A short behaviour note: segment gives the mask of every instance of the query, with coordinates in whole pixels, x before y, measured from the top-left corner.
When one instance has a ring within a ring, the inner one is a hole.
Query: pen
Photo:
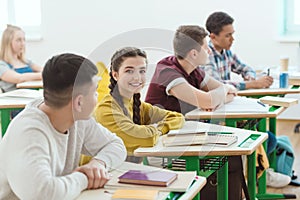
[[[270,76],[270,68],[268,68],[267,71],[267,76]]]
[[[257,101],[257,103],[265,107],[266,107],[266,105],[259,101]]]
[[[208,135],[212,135],[223,134],[234,134],[231,132],[215,132],[211,131],[213,132],[207,132]]]

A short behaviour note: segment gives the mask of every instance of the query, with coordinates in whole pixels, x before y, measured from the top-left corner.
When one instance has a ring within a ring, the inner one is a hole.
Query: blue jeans
[[[273,152],[276,148],[277,143],[277,139],[276,137],[272,132],[268,131],[267,130],[268,136],[267,145],[267,149],[266,153],[269,154]]]

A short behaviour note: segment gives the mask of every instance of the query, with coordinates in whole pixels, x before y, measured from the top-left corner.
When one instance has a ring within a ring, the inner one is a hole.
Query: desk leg
[[[9,109],[1,109],[1,125],[2,137],[3,137],[10,122],[10,116],[11,110]]]
[[[270,167],[274,169],[276,172],[276,151],[274,150],[269,156]],[[269,129],[276,137],[276,118],[270,118],[269,121]]]
[[[233,127],[237,127],[236,122],[238,120],[234,119],[227,119],[226,117],[225,122],[226,126]]]
[[[251,200],[254,200],[256,195],[256,155],[255,157],[256,153],[255,150],[251,155],[247,156],[248,160],[247,175],[248,173],[248,187],[249,195]]]
[[[199,174],[200,172],[200,167],[199,158],[197,157],[184,157],[184,158],[186,161],[186,171],[196,171],[197,175],[201,175]],[[192,199],[196,200],[200,200],[200,193],[199,193]]]
[[[224,166],[220,168],[217,172],[217,180],[218,184],[217,191],[217,199],[220,200],[228,200],[228,162],[225,162]]]
[[[259,182],[258,185],[259,185],[258,190],[258,194],[265,194],[266,192],[266,172],[263,172],[263,173],[259,179],[258,182]],[[262,132],[266,132],[266,119],[264,118],[262,119],[261,119],[258,125],[258,131]],[[267,142],[265,141],[263,144],[264,148],[266,149]]]
[[[219,169],[218,168],[217,175],[218,184],[217,191],[217,199],[220,200],[228,200],[228,162],[226,161],[224,165],[224,166]],[[183,156],[185,157],[181,157],[186,160],[186,171],[197,171],[197,175],[201,175],[200,172],[200,167],[199,158],[197,157],[193,157]],[[199,194],[193,199],[200,199],[200,194]],[[210,172],[207,173],[211,173],[211,170]]]

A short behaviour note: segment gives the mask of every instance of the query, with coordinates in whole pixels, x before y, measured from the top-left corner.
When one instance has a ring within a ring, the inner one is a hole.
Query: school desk
[[[299,73],[295,72],[297,73],[289,74],[289,80],[288,81],[290,85],[295,85],[300,86],[300,73],[298,72]]]
[[[252,89],[239,91],[238,94],[240,96],[244,96],[254,98],[260,98],[266,96],[278,96],[283,97],[287,94],[296,94],[300,93],[300,86],[294,85],[290,85],[289,88],[276,88],[256,89]],[[269,116],[269,126],[269,130],[276,135],[276,117],[285,110],[280,107],[279,107],[274,106],[269,109],[277,116],[273,117]],[[276,162],[275,164],[276,158],[276,152],[273,152],[270,159],[271,163],[270,163],[272,168],[276,170]],[[230,116],[228,116],[228,118],[233,118]]]
[[[255,190],[256,186],[256,164],[255,151],[268,137],[266,133],[264,133],[248,130],[240,129],[218,125],[192,121],[188,121],[189,125],[194,127],[195,125],[204,129],[214,132],[214,131],[221,132],[230,132],[238,136],[238,141],[230,146],[224,147],[216,145],[205,145],[181,146],[165,147],[162,142],[162,137],[160,137],[158,143],[154,147],[148,148],[139,148],[134,151],[134,156],[145,157],[153,156],[156,157],[165,157],[178,158],[186,160],[186,171],[197,171],[198,175],[208,176],[215,171],[202,169],[207,166],[201,166],[199,160],[202,160],[219,157],[225,161],[224,163],[220,163],[219,169],[217,169],[217,174],[218,186],[217,190],[218,200],[228,200],[228,169],[227,156],[247,155],[248,159],[248,186],[251,199],[254,200],[256,192]]]
[[[19,83],[15,86],[19,89],[39,89],[43,88],[43,84],[42,80],[38,81],[28,81],[20,83]]]
[[[215,112],[208,112],[197,109],[189,112],[185,115],[185,119],[194,120],[206,119],[211,120],[212,124],[214,121],[221,122],[225,122],[226,126],[237,127],[237,121],[248,120],[250,125],[249,129],[253,128],[254,123],[251,126],[251,122],[255,121],[255,124],[258,124],[258,130],[261,132],[266,132],[267,128],[267,118],[269,121],[269,130],[276,135],[276,117],[286,109],[285,107],[271,106],[268,112],[263,113],[245,112],[225,112],[221,113]],[[272,194],[266,193],[266,175],[265,171],[259,180],[258,194],[255,196],[259,199],[284,199],[289,195],[281,194]],[[276,170],[276,152],[274,151],[269,157],[270,167]],[[247,107],[247,104],[244,106]],[[266,144],[263,145],[266,147]]]
[[[95,190],[89,190],[83,191],[77,199],[78,200],[110,200],[114,192],[118,189],[144,189],[148,190],[151,189],[160,190],[157,198],[162,200],[167,198],[168,196],[172,198],[177,193],[168,192],[168,187],[166,188],[150,186],[135,185],[129,184],[125,184],[129,186],[127,187],[122,184],[115,184],[113,179],[111,179],[112,183],[108,182],[104,188]],[[179,195],[179,199],[186,200],[190,200],[203,188],[206,183],[206,178],[201,176],[196,176],[192,184],[187,191]],[[116,169],[111,171],[111,175],[117,177],[123,173],[128,170],[162,170],[159,168],[153,167],[140,164],[130,163],[125,161],[121,166]],[[178,172],[180,175],[175,182],[179,183],[183,181],[190,176],[185,172]],[[113,184],[116,187],[112,187]],[[170,184],[169,188],[172,186]]]
[[[300,89],[299,86],[291,86],[288,88],[271,88],[257,89],[253,89],[241,90],[237,92],[238,96],[242,96],[253,97],[258,98],[264,96],[283,96],[287,94],[289,94],[300,93]]]
[[[16,90],[5,93],[0,94],[0,102],[1,122],[1,127],[2,135],[3,137],[9,124],[11,119],[11,111],[24,109],[26,105],[27,104],[36,98],[41,97],[42,95],[41,91],[39,92],[35,90],[23,89],[19,89],[21,90]]]

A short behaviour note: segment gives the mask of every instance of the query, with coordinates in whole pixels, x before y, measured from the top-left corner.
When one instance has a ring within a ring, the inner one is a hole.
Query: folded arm
[[[5,72],[1,77],[2,80],[7,82],[16,84],[19,83],[27,81],[39,80],[43,79],[42,78],[41,72],[33,72],[25,73],[21,74],[16,72],[13,70],[9,70]]]
[[[210,77],[209,77],[206,83],[206,84],[203,88],[203,90],[200,90],[192,86],[186,82],[177,85],[170,89],[169,93],[179,99],[190,104],[203,109],[213,109],[227,101],[226,99],[227,95],[230,95],[230,93],[234,93],[232,89],[231,89],[227,86]]]

